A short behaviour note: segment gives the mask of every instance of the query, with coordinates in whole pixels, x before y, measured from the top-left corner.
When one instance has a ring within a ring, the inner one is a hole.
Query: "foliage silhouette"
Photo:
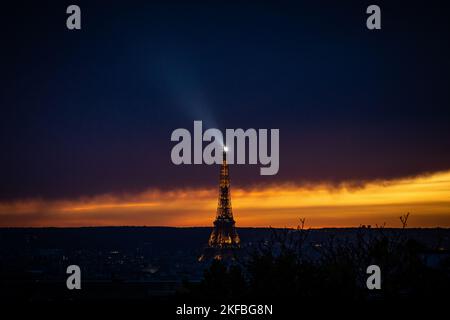
[[[400,298],[426,298],[445,297],[450,284],[450,266],[448,252],[436,267],[427,265],[426,256],[437,252],[436,248],[430,248],[407,236],[405,231],[409,214],[401,217],[402,228],[387,230],[384,225],[373,228],[366,226],[359,227],[353,237],[341,239],[332,234],[320,244],[308,241],[309,229],[305,229],[305,219],[301,220],[297,229],[271,230],[271,237],[234,262],[213,261],[205,272],[203,281],[198,285],[189,284],[188,291],[191,295],[209,300],[221,301],[242,298],[309,298],[348,299],[364,301],[390,300]],[[373,264],[377,265],[381,268],[382,290],[370,290],[366,288],[367,267]]]

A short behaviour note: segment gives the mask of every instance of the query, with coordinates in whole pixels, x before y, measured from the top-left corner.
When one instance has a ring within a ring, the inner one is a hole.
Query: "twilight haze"
[[[309,225],[315,227],[384,224],[396,227],[400,215],[411,212],[410,226],[450,226],[450,44],[443,30],[450,30],[448,12],[434,1],[424,10],[422,3],[408,2],[408,7],[383,1],[382,30],[370,31],[365,27],[367,4],[358,1],[335,4],[331,1],[297,1],[293,4],[226,2],[201,2],[196,3],[131,1],[136,5],[77,3],[82,9],[82,30],[68,31],[65,25],[67,3],[47,5],[41,1],[24,6],[2,8],[1,16],[2,50],[0,140],[0,226],[64,226],[133,225],[211,226],[217,203],[218,165],[173,165],[170,158],[172,130],[183,127],[192,132],[194,120],[202,120],[205,128],[280,128],[280,165],[278,175],[261,177],[258,165],[230,165],[231,190],[237,226],[296,226],[300,217],[306,217]]]

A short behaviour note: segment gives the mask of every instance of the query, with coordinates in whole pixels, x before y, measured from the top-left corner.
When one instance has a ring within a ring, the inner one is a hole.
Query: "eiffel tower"
[[[208,245],[203,254],[199,259],[199,262],[209,258],[211,258],[222,260],[223,259],[234,258],[236,249],[240,248],[240,239],[235,228],[235,221],[233,217],[231,202],[230,187],[229,170],[226,158],[227,149],[224,146],[223,156],[223,160],[220,171],[219,190],[218,206],[213,229],[209,238]]]

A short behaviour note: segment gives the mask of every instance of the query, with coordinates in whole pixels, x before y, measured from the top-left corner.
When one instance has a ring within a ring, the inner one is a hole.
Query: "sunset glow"
[[[267,226],[282,227],[295,227],[299,218],[306,218],[309,227],[334,227],[357,226],[364,224],[378,225],[386,223],[388,227],[399,227],[399,216],[408,212],[412,214],[408,225],[419,227],[450,226],[450,171],[432,175],[387,182],[371,182],[360,188],[354,188],[345,186],[333,187],[326,185],[318,185],[305,187],[293,185],[278,185],[250,189],[232,188],[233,208],[239,227],[263,227]],[[215,214],[217,203],[217,189],[208,190],[204,189],[163,191],[153,190],[134,195],[107,195],[71,200],[57,200],[47,201],[38,199],[0,203],[0,226],[105,226],[128,225],[167,226],[210,226]]]

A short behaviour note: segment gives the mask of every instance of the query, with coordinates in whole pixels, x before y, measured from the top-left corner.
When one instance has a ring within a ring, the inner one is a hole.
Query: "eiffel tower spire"
[[[206,255],[210,255],[213,250],[214,259],[220,259],[233,255],[232,249],[237,249],[240,245],[240,239],[236,231],[235,225],[235,221],[233,217],[231,202],[229,168],[227,163],[227,159],[226,147],[224,147],[223,156],[223,161],[220,168],[219,191],[218,204],[214,226],[208,241],[208,248],[199,260],[203,260]]]

